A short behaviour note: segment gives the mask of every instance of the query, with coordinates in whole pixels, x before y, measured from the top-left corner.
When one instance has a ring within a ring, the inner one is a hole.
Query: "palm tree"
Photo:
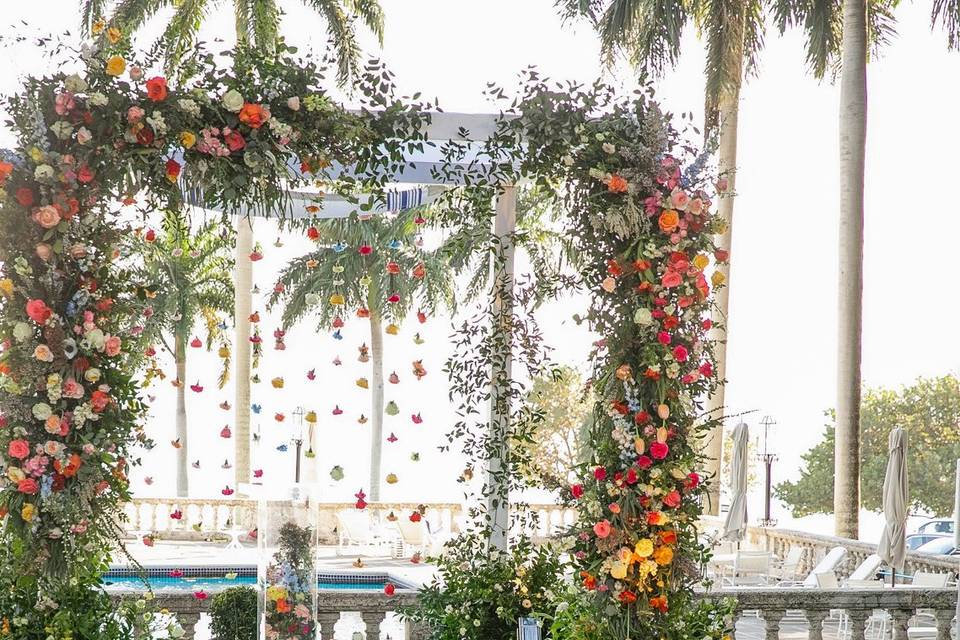
[[[454,309],[453,274],[449,260],[438,251],[423,250],[418,245],[420,212],[414,209],[392,216],[377,214],[361,220],[355,212],[348,217],[314,220],[307,234],[318,243],[317,249],[289,263],[278,278],[284,290],[275,289],[270,299],[270,306],[283,302],[283,324],[286,329],[308,315],[315,315],[318,328],[327,330],[351,315],[367,316],[369,322],[371,374],[371,428],[370,499],[377,502],[380,498],[384,403],[383,342],[384,322],[398,325],[415,306],[431,314],[440,308]]]
[[[221,387],[225,384],[229,363],[229,348],[225,341],[223,317],[232,315],[233,308],[232,255],[234,240],[233,233],[216,220],[206,220],[192,235],[189,221],[181,212],[165,212],[159,233],[152,230],[133,240],[135,253],[144,260],[137,280],[144,283],[144,294],[151,299],[153,314],[145,329],[174,359],[176,368],[177,404],[176,412],[177,460],[177,496],[187,496],[189,491],[187,471],[188,457],[188,423],[185,405],[187,379],[187,348],[198,320],[202,320],[207,332],[206,347],[209,351],[215,342],[220,342],[224,366],[219,382]]]
[[[864,210],[864,186],[867,103],[867,82],[866,69],[869,58],[889,42],[895,30],[894,8],[897,0],[845,0],[841,3],[812,3],[805,0],[774,0],[773,11],[780,32],[797,25],[805,31],[807,62],[816,78],[840,74],[839,156],[840,166],[838,328],[834,511],[836,536],[857,539],[859,531],[860,481],[860,423]],[[934,0],[931,13],[932,27],[940,22],[947,33],[948,49],[960,48],[960,3]]]
[[[209,13],[220,4],[220,0],[118,0],[113,8],[111,23],[131,32],[139,29],[159,11],[168,7],[175,9],[159,41],[165,54],[166,68],[169,75],[175,75],[194,44],[199,30]],[[338,81],[343,85],[357,74],[360,52],[354,21],[358,19],[376,36],[382,46],[384,22],[382,10],[377,0],[302,0],[303,4],[319,13],[324,19],[338,71]],[[232,0],[238,46],[250,44],[267,49],[272,48],[280,38],[279,29],[281,10],[276,0]],[[108,0],[82,0],[83,27],[88,33],[94,22],[107,13]]]
[[[172,6],[175,10],[160,40],[165,56],[168,75],[175,75],[196,39],[199,29],[211,10],[220,4],[219,0],[120,0],[115,3],[104,0],[81,0],[83,32],[89,33],[94,23],[107,13],[108,5],[114,4],[112,21],[130,33],[140,28],[161,9]],[[250,382],[251,356],[248,345],[251,335],[253,269],[249,256],[253,248],[252,223],[238,217],[237,224],[234,316],[235,320],[235,340],[237,345],[235,395],[235,476],[237,485],[250,480]],[[384,24],[382,10],[377,0],[302,0],[305,5],[317,11],[325,19],[338,69],[338,82],[343,85],[356,74],[360,52],[353,20],[358,17],[377,37],[382,45]],[[279,30],[280,10],[276,0],[232,0],[237,46],[256,46],[272,52],[280,38]]]
[[[611,65],[621,53],[631,65],[656,78],[677,63],[681,54],[681,34],[691,23],[706,41],[705,134],[709,141],[717,128],[718,172],[728,183],[719,203],[719,213],[727,222],[725,232],[717,238],[717,247],[729,253],[732,235],[737,161],[737,141],[739,96],[744,77],[755,70],[757,56],[763,44],[764,26],[764,4],[762,0],[665,0],[661,2],[645,2],[641,0],[555,0],[564,18],[588,17],[600,37],[602,56]],[[727,331],[728,327],[729,287],[722,287],[716,293],[715,310],[719,321],[714,323],[713,336],[718,342],[715,352],[715,369],[721,384],[707,403],[707,416],[717,416],[724,408]],[[722,422],[708,435],[703,448],[709,475],[719,475],[722,446]],[[719,478],[711,483],[708,509],[715,514],[719,511]],[[730,262],[716,266],[725,281],[729,284]]]

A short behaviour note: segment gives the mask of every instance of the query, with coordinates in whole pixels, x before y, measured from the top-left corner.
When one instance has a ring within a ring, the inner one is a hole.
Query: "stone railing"
[[[136,498],[125,506],[127,520],[124,524],[125,532],[134,537],[148,533],[156,533],[162,538],[179,540],[202,539],[232,531],[249,531],[257,526],[257,501],[245,498]],[[319,503],[318,533],[321,544],[335,544],[338,538],[334,532],[337,525],[336,515],[338,511],[355,509],[354,503]],[[459,503],[427,503],[426,519],[447,532],[457,532],[457,519],[463,510]],[[373,522],[382,522],[391,511],[398,517],[407,517],[420,504],[409,502],[379,502],[368,504],[367,509]],[[182,513],[179,520],[171,518],[170,514],[178,510]]]
[[[939,589],[887,588],[864,589],[744,588],[719,590],[701,596],[707,598],[731,597],[737,600],[736,619],[741,619],[744,612],[757,612],[762,624],[762,636],[767,640],[777,640],[783,626],[789,621],[791,625],[806,623],[808,640],[824,640],[824,622],[830,619],[832,637],[850,640],[864,640],[868,626],[880,639],[891,629],[893,640],[908,640],[908,629],[925,630],[937,640],[950,640],[952,623],[957,603],[957,590],[950,588]],[[794,637],[803,630],[792,628],[789,636]],[[741,627],[750,622],[744,618]]]
[[[387,630],[381,636],[381,627],[388,616],[400,607],[415,604],[417,597],[416,591],[399,591],[392,596],[376,592],[324,592],[318,597],[317,618],[320,629],[319,640],[333,640],[336,626],[341,619],[341,614],[359,614],[362,629],[368,639],[373,640],[388,636],[400,640],[424,640],[428,635],[425,629],[406,620],[392,620],[403,635],[399,637]],[[184,630],[184,640],[192,640],[200,629],[207,625],[211,599],[199,600],[190,593],[158,593],[154,596],[156,605],[174,614]],[[115,600],[140,597],[141,593],[119,591],[111,594]]]
[[[529,512],[536,515],[536,522],[527,527],[526,533],[536,541],[543,541],[568,528],[576,522],[577,515],[576,510],[561,505],[546,503],[532,503],[527,505]]]

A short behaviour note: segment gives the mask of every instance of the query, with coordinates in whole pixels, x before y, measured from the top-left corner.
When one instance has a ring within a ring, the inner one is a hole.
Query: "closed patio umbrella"
[[[892,568],[892,584],[895,583],[896,571],[903,570],[906,552],[906,530],[907,506],[909,498],[908,477],[906,465],[907,445],[907,436],[902,428],[896,427],[889,433],[888,449],[889,457],[883,487],[882,499],[885,521],[883,532],[878,546],[877,553],[885,563]]]
[[[731,489],[732,497],[721,537],[727,540],[738,542],[742,541],[746,532],[747,520],[747,507],[746,503],[747,483],[747,464],[749,429],[745,423],[740,423],[735,428],[732,435],[733,445],[731,468]]]

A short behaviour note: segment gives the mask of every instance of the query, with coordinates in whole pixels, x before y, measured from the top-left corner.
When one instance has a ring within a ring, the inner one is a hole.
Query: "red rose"
[[[38,324],[44,324],[52,315],[52,310],[41,300],[37,300],[28,300],[26,304],[26,313],[32,320]]]
[[[164,77],[157,76],[146,81],[147,96],[151,101],[158,102],[165,100],[168,94],[167,83]]]
[[[675,359],[680,362],[685,362],[688,358],[688,352],[686,348],[681,345],[677,345],[673,350],[673,354]]]
[[[703,329],[706,330],[710,330],[712,327],[712,320],[708,318],[703,320],[702,325]]]
[[[637,465],[642,469],[647,469],[652,466],[652,461],[650,457],[646,455],[640,455],[637,460]]]
[[[670,330],[676,328],[679,324],[679,319],[675,316],[668,316],[664,318],[662,323],[665,330]]]
[[[317,240],[319,237],[319,230],[315,227],[311,226],[307,231],[307,237],[312,240]]]
[[[26,478],[19,481],[17,487],[19,492],[29,495],[36,495],[39,491],[39,484],[32,478]]]
[[[637,473],[635,469],[631,467],[627,471],[625,479],[626,483],[629,485],[635,484],[638,480]]]
[[[658,342],[664,345],[669,345],[672,339],[669,333],[665,331],[658,332],[657,338]]]
[[[695,472],[691,472],[687,477],[684,485],[687,490],[691,490],[696,488],[700,484],[700,479],[699,475]]]
[[[711,377],[713,374],[712,364],[709,362],[705,362],[698,368],[701,374],[706,377]]]
[[[86,184],[92,182],[95,176],[94,172],[92,171],[86,163],[83,163],[79,168],[77,174],[77,178],[79,182]]]
[[[584,490],[582,486],[578,484],[575,484],[570,487],[572,498],[578,499],[582,497],[584,493]]]
[[[597,467],[594,471],[594,476],[596,480],[600,481],[604,480],[607,476],[607,470],[603,467]]]
[[[667,457],[669,453],[669,447],[666,443],[658,442],[653,442],[650,446],[650,453],[653,459],[661,460]]]
[[[16,190],[16,199],[21,206],[28,207],[32,206],[34,202],[34,195],[32,190],[26,187],[22,187]]]
[[[153,143],[155,138],[154,133],[150,127],[144,126],[137,131],[136,136],[137,142],[143,145],[149,145]]]
[[[674,490],[664,496],[663,500],[663,504],[671,508],[675,508],[680,505],[681,501],[681,496],[679,492]]]
[[[242,149],[247,145],[242,135],[236,131],[232,131],[224,137],[224,141],[232,153]]]
[[[167,179],[171,182],[176,182],[181,172],[181,165],[174,159],[172,158],[167,160],[165,167],[166,175]]]

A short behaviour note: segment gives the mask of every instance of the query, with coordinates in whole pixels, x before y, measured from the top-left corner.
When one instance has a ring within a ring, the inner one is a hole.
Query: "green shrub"
[[[226,589],[213,597],[210,609],[212,637],[216,640],[257,640],[258,635],[257,622],[257,593],[254,588],[246,586],[239,586]]]

